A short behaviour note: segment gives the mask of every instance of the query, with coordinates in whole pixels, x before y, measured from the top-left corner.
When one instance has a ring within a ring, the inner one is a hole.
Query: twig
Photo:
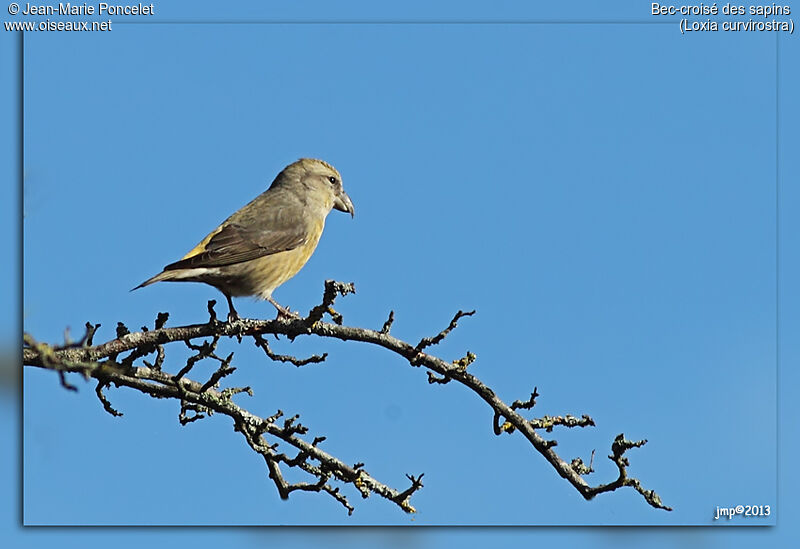
[[[312,309],[306,318],[271,320],[240,319],[222,323],[214,322],[213,305],[208,305],[211,319],[208,323],[168,328],[158,326],[156,330],[130,333],[120,322],[116,339],[101,344],[58,349],[37,343],[26,333],[23,354],[24,364],[58,371],[65,387],[69,388],[63,373],[73,371],[121,386],[127,386],[160,398],[173,398],[231,416],[247,438],[253,449],[260,448],[280,493],[291,492],[277,469],[282,462],[269,446],[261,442],[262,434],[270,435],[290,444],[302,452],[303,460],[297,459],[297,466],[317,477],[317,481],[305,484],[297,490],[318,490],[328,493],[346,506],[343,496],[327,482],[320,483],[321,475],[327,475],[354,486],[363,494],[377,493],[396,503],[404,501],[399,492],[380,483],[358,468],[350,467],[317,448],[318,437],[312,445],[297,437],[307,431],[292,417],[281,427],[275,423],[282,412],[270,418],[259,418],[233,404],[230,399],[233,393],[220,392],[212,388],[226,374],[223,366],[205,385],[184,378],[199,359],[213,359],[224,365],[225,361],[214,353],[219,338],[251,336],[270,358],[300,364],[324,360],[324,356],[302,359],[273,353],[262,336],[266,334],[284,335],[292,339],[305,334],[377,345],[403,357],[412,365],[423,367],[428,371],[429,382],[442,384],[454,381],[466,387],[487,403],[493,411],[493,429],[496,434],[520,432],[544,459],[587,500],[624,486],[634,488],[652,507],[669,510],[654,491],[644,489],[639,480],[628,476],[626,450],[644,445],[645,441],[628,441],[620,434],[614,442],[610,458],[618,466],[619,476],[612,482],[591,487],[582,477],[588,471],[574,460],[568,463],[555,452],[557,441],[541,437],[539,430],[552,431],[555,426],[586,427],[595,425],[591,417],[567,415],[526,419],[517,411],[533,408],[538,393],[536,388],[527,401],[515,401],[509,406],[466,368],[476,359],[470,352],[464,358],[449,362],[424,352],[429,346],[437,344],[455,329],[460,319],[475,313],[458,311],[446,328],[434,336],[422,338],[416,346],[388,334],[395,316],[392,312],[380,331],[342,325],[342,317],[331,308],[336,296],[355,292],[353,285],[326,280],[322,303]],[[197,352],[175,376],[159,371],[163,360],[163,344],[181,340]],[[154,367],[135,367],[115,362],[120,353],[132,351],[132,356],[140,354],[142,349],[159,353]],[[199,345],[190,344],[192,338],[214,338]],[[321,321],[325,313],[332,314],[333,324]],[[419,490],[421,475],[411,482]],[[309,458],[321,463],[318,467],[308,463]]]

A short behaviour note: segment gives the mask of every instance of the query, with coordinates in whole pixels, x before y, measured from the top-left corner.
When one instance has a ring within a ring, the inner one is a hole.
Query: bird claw
[[[278,303],[270,296],[266,299],[277,309],[278,313],[276,319],[277,320],[297,320],[302,318],[298,313],[294,313],[288,308],[284,307]]]
[[[292,311],[290,309],[281,307],[282,308],[278,308],[278,311],[276,319],[279,320],[297,320],[302,318],[299,314]]]

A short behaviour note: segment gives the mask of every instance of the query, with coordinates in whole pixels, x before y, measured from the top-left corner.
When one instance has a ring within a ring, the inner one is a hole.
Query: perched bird
[[[283,169],[265,192],[229,217],[180,260],[164,267],[163,271],[142,283],[133,290],[161,281],[202,282],[215,287],[225,295],[229,306],[229,321],[238,318],[232,302],[232,296],[256,296],[269,301],[279,310],[279,316],[296,316],[272,298],[273,291],[296,274],[308,260],[314,251],[322,234],[326,217],[333,208],[354,215],[354,207],[350,197],[343,191],[341,176],[335,168],[322,160],[302,158]]]

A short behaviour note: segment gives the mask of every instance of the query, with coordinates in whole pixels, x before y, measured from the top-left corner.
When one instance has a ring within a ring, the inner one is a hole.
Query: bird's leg
[[[228,294],[223,292],[227,300],[229,307],[228,322],[232,322],[239,319],[239,316],[234,307],[231,296]]]
[[[270,296],[268,296],[267,299],[270,303],[274,305],[278,311],[278,319],[283,318],[293,320],[301,317],[295,313],[294,313],[289,309],[284,307],[279,304]]]

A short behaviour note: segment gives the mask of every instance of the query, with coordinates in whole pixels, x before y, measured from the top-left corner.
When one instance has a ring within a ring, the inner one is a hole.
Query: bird
[[[354,204],[343,188],[341,174],[330,164],[320,159],[302,158],[285,167],[277,176],[268,189],[230,216],[178,261],[169,264],[159,273],[135,287],[131,291],[162,281],[187,282],[201,282],[215,287],[226,297],[229,308],[228,321],[239,319],[231,297],[252,296],[270,301],[278,311],[278,317],[292,318],[298,316],[279,304],[272,296],[274,290],[298,273],[314,252],[323,231],[326,218],[332,209],[348,213],[354,218]]]

